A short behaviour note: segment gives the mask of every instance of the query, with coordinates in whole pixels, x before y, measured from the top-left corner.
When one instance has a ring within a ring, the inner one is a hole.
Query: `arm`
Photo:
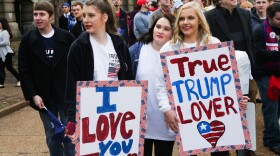
[[[174,110],[171,109],[171,105],[169,104],[169,100],[167,94],[165,81],[160,58],[159,57],[157,62],[156,77],[156,82],[157,96],[159,103],[159,107],[160,111],[164,113],[165,121],[166,122],[166,126],[170,127],[173,131],[177,131],[178,129],[178,123],[179,121]]]
[[[135,25],[137,29],[140,34],[143,34],[149,31],[149,28],[145,26],[145,24],[144,20],[140,15],[139,18],[138,18],[136,23],[135,21]]]
[[[75,41],[70,48],[67,61],[67,65],[66,82],[66,100],[65,98],[66,109],[68,113],[68,121],[71,122],[75,123],[76,109],[76,81],[79,80],[80,80],[80,70],[79,70],[81,67],[81,55],[79,55],[80,51],[79,48],[78,48],[75,46],[77,42]]]
[[[127,45],[125,41],[123,41],[124,51],[124,62],[125,62],[127,67],[125,76],[127,77],[124,79],[129,80],[135,80],[135,79],[132,68],[131,60],[129,50]]]
[[[4,40],[0,40],[0,47],[4,47],[10,44],[10,36],[8,32],[9,31],[3,30],[2,33],[1,32],[3,38],[2,39]]]
[[[27,35],[23,36],[23,37],[20,44],[18,54],[18,67],[20,78],[21,86],[24,96],[26,100],[31,100],[36,94],[37,96],[37,92],[34,85],[32,77],[32,66],[31,61],[32,63],[31,54],[32,56],[31,52],[28,47],[29,47],[29,33],[31,33],[30,31]]]

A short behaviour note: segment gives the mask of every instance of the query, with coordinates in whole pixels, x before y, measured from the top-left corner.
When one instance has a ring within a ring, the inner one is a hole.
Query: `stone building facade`
[[[33,22],[33,12],[32,7],[34,3],[40,1],[41,0],[1,0],[0,1],[0,17],[4,17],[8,20],[12,30],[14,37],[17,38],[21,36],[21,34],[22,34],[31,28],[34,27]],[[56,19],[61,13],[61,4],[64,2],[72,3],[76,1],[86,2],[85,1],[87,0],[42,0],[41,1],[47,1],[52,2],[54,6],[58,13],[56,13]],[[122,8],[128,11],[132,11],[135,4],[136,4],[136,0],[122,0],[123,4]]]

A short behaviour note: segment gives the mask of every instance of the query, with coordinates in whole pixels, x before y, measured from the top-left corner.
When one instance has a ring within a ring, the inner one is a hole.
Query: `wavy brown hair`
[[[87,6],[95,6],[99,11],[100,9],[101,14],[106,14],[108,15],[108,19],[106,23],[106,32],[117,35],[119,35],[117,28],[116,18],[117,19],[115,12],[115,7],[113,5],[111,0],[89,0],[84,4]]]
[[[198,36],[197,41],[198,47],[201,42],[205,43],[203,44],[208,44],[211,36],[209,26],[203,13],[203,11],[199,4],[196,2],[189,2],[185,4],[180,8],[176,18],[174,29],[174,34],[171,40],[171,43],[174,44],[178,41],[176,40],[178,40],[183,43],[184,39],[184,35],[181,31],[179,27],[179,19],[181,15],[182,11],[182,10],[190,8],[194,9],[199,19]]]

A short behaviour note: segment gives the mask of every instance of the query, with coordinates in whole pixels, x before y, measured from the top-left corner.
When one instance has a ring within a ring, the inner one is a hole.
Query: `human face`
[[[269,24],[273,27],[278,28],[280,28],[280,12],[276,12],[274,17],[272,18],[268,17],[269,20]]]
[[[267,6],[268,8],[269,2],[266,0],[256,0],[254,4],[257,12],[260,13],[265,13],[266,11]]]
[[[171,1],[169,0],[161,0],[160,3],[161,7],[166,8],[164,9],[169,9],[173,6],[171,6]]]
[[[67,14],[69,12],[70,8],[66,6],[63,6],[62,9],[63,9],[63,13]]]
[[[0,29],[3,29],[2,24],[0,21]]]
[[[180,15],[179,18],[179,27],[180,31],[184,34],[184,39],[190,39],[195,40],[197,39],[199,24],[199,18],[196,12],[193,8],[186,8],[182,10]]]
[[[122,1],[120,0],[113,0],[113,3],[115,7],[119,7],[121,5]]]
[[[229,10],[233,10],[237,5],[237,0],[220,0],[221,6]]]
[[[43,30],[43,31],[47,28],[51,26],[52,18],[47,11],[39,10],[34,10],[33,13],[34,22],[37,27],[39,30]]]
[[[108,18],[109,17],[105,14],[101,14],[100,10],[99,10],[94,6],[89,6],[85,5],[83,9],[83,21],[86,31],[93,35],[96,34],[100,33],[105,32],[106,23]]]
[[[75,18],[80,19],[78,18],[82,18],[83,14],[83,13],[82,9],[80,5],[75,5],[77,6],[72,6],[73,16],[74,14]]]
[[[153,42],[154,42],[159,45],[162,46],[168,41],[171,39],[172,33],[172,29],[170,23],[167,19],[162,17],[162,18],[159,19],[156,24],[153,30]]]

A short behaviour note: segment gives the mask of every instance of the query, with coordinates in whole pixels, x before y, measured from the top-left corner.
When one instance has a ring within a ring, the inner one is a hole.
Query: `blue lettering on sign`
[[[102,106],[98,106],[97,108],[97,112],[98,114],[102,113],[111,112],[115,112],[116,110],[116,104],[110,104],[110,92],[116,92],[118,91],[118,87],[96,87],[96,92],[103,92],[103,102]]]
[[[120,142],[114,142],[113,144],[113,141],[108,141],[107,143],[101,142],[99,143],[100,155],[100,156],[104,156],[105,155],[108,150],[109,149],[110,156],[111,155],[118,155],[122,152],[126,154],[130,152],[132,147],[133,141],[133,139],[129,139],[128,143],[126,146],[126,142],[125,140]]]
[[[207,99],[215,93],[217,93],[219,97],[222,91],[222,95],[226,95],[226,90],[225,86],[229,84],[232,80],[232,76],[229,74],[223,74],[218,77],[209,77],[211,78],[204,77],[203,80],[199,79],[193,80],[195,79],[186,79],[185,81],[181,80],[179,80],[172,82],[172,87],[173,85],[176,89],[177,96],[179,103],[183,103],[183,95],[187,96],[188,101],[193,101],[192,97],[196,98],[196,100],[203,99]],[[185,90],[180,86],[184,83],[185,89]],[[201,82],[204,80],[204,83]]]

